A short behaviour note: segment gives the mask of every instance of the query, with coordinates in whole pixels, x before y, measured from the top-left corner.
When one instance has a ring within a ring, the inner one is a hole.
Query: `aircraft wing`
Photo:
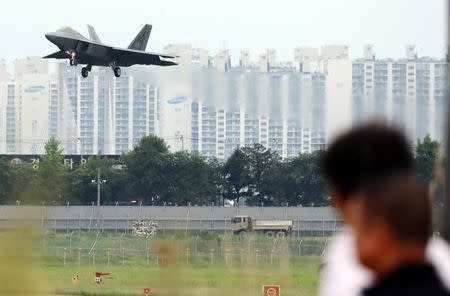
[[[170,61],[162,60],[168,58],[176,58],[176,56],[167,55],[155,53],[152,53],[136,50],[113,48],[113,52],[116,57],[117,65],[126,67],[137,64],[146,65],[153,65],[166,66],[177,65],[177,63]]]
[[[44,57],[42,58],[47,58],[62,59],[66,59],[70,58],[70,55],[62,51],[58,51],[56,52],[55,52],[51,54]]]

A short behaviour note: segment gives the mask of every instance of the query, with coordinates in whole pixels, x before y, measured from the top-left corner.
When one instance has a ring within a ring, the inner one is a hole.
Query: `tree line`
[[[113,205],[118,204],[123,205],[137,203],[145,205],[224,205],[226,201],[231,201],[235,205],[244,203],[250,206],[329,206],[329,198],[326,185],[321,172],[320,162],[324,151],[299,154],[295,157],[283,159],[274,151],[258,144],[248,147],[237,147],[228,159],[224,161],[214,158],[207,158],[196,151],[185,151],[171,152],[164,140],[155,136],[147,136],[142,138],[136,147],[131,151],[122,155],[119,166],[112,160],[100,155],[90,157],[86,163],[70,170],[68,165],[63,163],[63,153],[58,140],[52,138],[45,144],[45,152],[41,157],[37,167],[23,163],[14,164],[0,158],[0,204],[43,204],[50,205],[81,204],[85,205],[97,201],[97,173],[100,172],[102,181],[101,188],[101,204]],[[422,140],[418,140],[415,150],[416,164],[419,176],[425,182],[431,182],[433,174],[433,169],[438,154],[439,144],[427,136]]]

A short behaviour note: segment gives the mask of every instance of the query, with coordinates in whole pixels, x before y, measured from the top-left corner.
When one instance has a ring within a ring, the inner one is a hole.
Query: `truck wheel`
[[[277,237],[280,238],[284,238],[286,235],[287,234],[283,231],[279,231],[278,233],[277,231]]]
[[[270,238],[274,237],[274,233],[271,231],[267,231],[266,233],[266,237]]]

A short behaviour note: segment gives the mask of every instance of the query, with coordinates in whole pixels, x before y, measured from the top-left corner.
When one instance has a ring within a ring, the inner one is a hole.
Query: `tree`
[[[256,143],[251,147],[246,147],[242,148],[244,156],[248,163],[249,183],[252,188],[253,194],[248,198],[247,203],[250,205],[260,205],[264,200],[268,192],[265,192],[265,188],[264,184],[270,177],[270,171],[274,169],[280,162],[281,158],[276,152],[269,149],[260,144]]]
[[[169,185],[168,194],[164,197],[164,201],[170,204],[184,205],[193,204],[203,204],[212,198],[215,198],[215,188],[212,174],[205,157],[196,151],[191,152],[187,151],[179,151],[171,155],[171,159],[170,168],[168,172]]]
[[[249,161],[244,152],[242,148],[236,148],[227,160],[224,165],[222,169],[223,175],[225,180],[224,189],[224,196],[229,199],[235,201],[238,205],[243,194],[243,190],[249,186],[250,178],[249,166]]]
[[[19,201],[23,204],[38,204],[42,199],[40,198],[39,183],[37,176],[37,170],[29,163],[20,163],[11,165],[11,176],[10,189],[8,194],[7,203],[13,203]]]
[[[294,190],[292,196],[288,199],[289,205],[316,206],[325,206],[330,204],[327,198],[327,193],[326,184],[323,178],[320,166],[320,162],[323,152],[320,151],[309,153],[303,153],[296,157],[290,160],[289,168],[291,181],[294,182],[293,187]]]
[[[114,161],[113,161],[99,155],[89,158],[85,164],[75,169],[73,173],[72,186],[72,201],[83,204],[87,204],[97,200],[97,188],[96,183],[92,183],[92,180],[97,180],[97,174],[100,169],[101,179],[106,180],[106,183],[102,183],[101,188],[101,204],[111,204],[117,201],[123,201],[127,199],[126,193],[127,191],[127,183],[125,179],[126,177],[123,170],[113,168]]]
[[[0,204],[5,204],[8,199],[12,184],[12,169],[10,164],[6,161],[0,158]]]
[[[207,159],[208,168],[209,172],[209,179],[212,187],[211,190],[211,196],[207,202],[215,202],[218,206],[220,203],[220,198],[222,201],[222,205],[225,205],[226,193],[227,195],[226,186],[226,177],[224,173],[224,163],[220,160],[214,157],[212,157]]]
[[[274,206],[297,205],[292,202],[292,198],[296,196],[296,186],[293,172],[291,166],[291,160],[287,159],[287,160],[282,161],[275,165],[271,169],[267,174],[265,180],[263,184],[263,191],[265,195],[264,205],[270,206]]]
[[[48,141],[45,145],[45,153],[41,158],[37,169],[38,185],[37,187],[39,195],[36,196],[36,202],[43,201],[54,203],[61,203],[62,200],[69,196],[69,167],[62,162],[64,157],[62,148],[60,148],[60,143],[57,139],[52,137]]]
[[[133,193],[141,200],[145,200],[148,205],[161,204],[164,195],[167,191],[169,184],[168,176],[170,165],[170,153],[167,145],[162,139],[155,136],[144,136],[140,141],[138,145],[131,151],[123,156],[122,158],[126,166],[126,171],[128,175],[128,183]]]
[[[415,150],[416,158],[416,163],[418,175],[421,180],[428,184],[433,177],[433,170],[438,156],[439,150],[439,143],[436,141],[431,139],[430,135],[426,135],[422,141],[418,138],[417,143]]]

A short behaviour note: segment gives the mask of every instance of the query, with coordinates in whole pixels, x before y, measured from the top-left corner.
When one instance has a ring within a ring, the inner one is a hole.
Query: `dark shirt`
[[[404,267],[389,275],[376,283],[371,287],[364,290],[363,295],[368,296],[393,295],[397,296],[401,295],[416,296],[414,295],[446,296],[450,296],[450,292],[443,286],[437,275],[433,266],[427,264],[422,265],[417,265]]]

